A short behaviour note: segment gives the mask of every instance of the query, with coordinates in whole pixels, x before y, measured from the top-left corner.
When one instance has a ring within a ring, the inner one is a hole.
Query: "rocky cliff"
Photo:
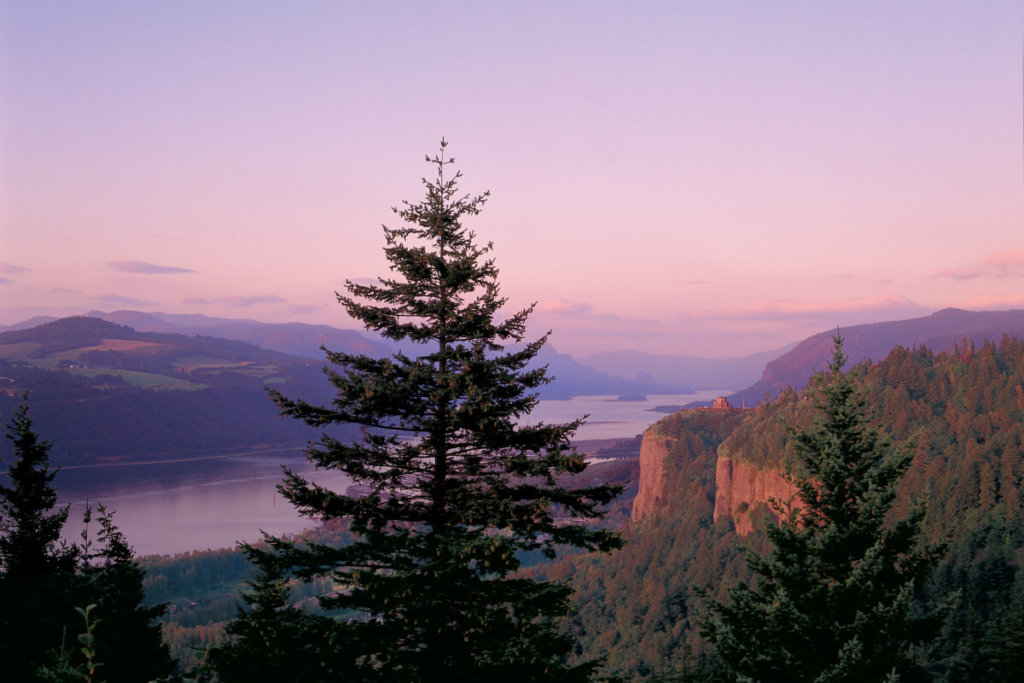
[[[723,517],[731,517],[738,535],[745,536],[753,530],[753,521],[750,513],[761,503],[768,504],[770,499],[785,501],[790,499],[796,492],[795,487],[784,479],[778,470],[772,469],[760,469],[755,465],[740,461],[720,453],[718,458],[716,470],[716,494],[713,518],[716,522]]]
[[[781,452],[772,445],[765,449],[764,439],[752,451],[751,430],[770,430],[781,444],[785,427],[775,414],[762,416],[758,411],[731,409],[724,403],[719,409],[697,409],[680,411],[651,426],[643,435],[639,460],[639,487],[632,509],[632,519],[637,522],[677,505],[692,505],[695,501],[683,501],[697,493],[687,480],[694,474],[684,474],[685,462],[696,460],[703,462],[703,479],[709,507],[713,502],[713,519],[732,518],[738,535],[746,535],[753,529],[754,521],[751,516],[761,503],[768,504],[770,498],[789,501],[796,489],[783,478]]]
[[[652,429],[648,429],[643,435],[640,456],[639,489],[632,508],[632,520],[639,521],[660,509],[664,502],[666,477],[665,468],[665,459],[677,439],[659,434]]]

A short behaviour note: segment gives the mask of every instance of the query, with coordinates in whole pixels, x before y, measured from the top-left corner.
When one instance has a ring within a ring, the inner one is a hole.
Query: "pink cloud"
[[[758,320],[762,321],[831,318],[853,314],[867,314],[883,316],[897,314],[910,316],[924,313],[928,311],[905,297],[893,296],[880,296],[867,298],[826,301],[800,301],[788,300],[761,302],[750,307],[739,309],[699,310],[690,313],[683,317],[701,320]]]
[[[990,253],[977,267],[967,268],[943,269],[935,273],[934,277],[946,277],[958,280],[966,280],[979,278],[1002,279],[1024,276],[1024,249],[1016,249]]]
[[[5,262],[0,262],[0,273],[11,274],[20,274],[31,270],[25,267]]]
[[[956,307],[973,310],[997,310],[1011,308],[1024,308],[1024,293],[1016,293],[1018,294],[1000,295],[988,295],[975,297],[956,305]]]
[[[989,269],[993,272],[993,277],[1009,277],[1024,274],[1024,249],[1017,249],[991,253],[983,262],[983,266]]]
[[[94,300],[112,303],[138,306],[155,304],[157,302],[114,294],[107,294],[102,296],[92,297]]]
[[[235,307],[248,307],[259,304],[274,303],[282,303],[287,300],[275,295],[259,295],[255,296],[238,296],[228,297],[220,300],[229,305]]]
[[[288,308],[288,313],[299,315],[304,315],[316,312],[325,308],[325,305],[294,305]]]
[[[571,301],[566,299],[551,299],[538,304],[536,308],[536,312],[561,316],[584,317],[589,317],[593,311],[593,307],[589,304],[582,302]]]
[[[136,274],[170,274],[193,273],[196,271],[190,269],[173,266],[167,266],[138,261],[113,261],[107,263],[107,266],[114,270]]]

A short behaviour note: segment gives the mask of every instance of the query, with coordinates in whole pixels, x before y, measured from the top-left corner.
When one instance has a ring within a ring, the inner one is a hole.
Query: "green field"
[[[113,375],[122,377],[130,386],[152,389],[171,390],[197,390],[204,389],[208,385],[192,383],[188,381],[157,374],[138,371],[102,368],[73,368],[64,371],[75,375],[92,378],[101,375]]]
[[[9,360],[14,360],[28,358],[37,350],[43,346],[38,342],[22,342],[13,344],[0,345],[0,359]]]

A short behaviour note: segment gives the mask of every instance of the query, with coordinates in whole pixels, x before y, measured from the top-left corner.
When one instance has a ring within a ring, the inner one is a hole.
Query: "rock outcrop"
[[[719,455],[716,470],[716,496],[713,516],[715,521],[723,517],[731,517],[738,535],[745,536],[753,530],[753,521],[750,514],[761,502],[767,505],[771,498],[781,501],[787,501],[795,495],[797,489],[784,479],[779,471],[772,469],[760,469],[754,465],[736,460],[727,456]]]
[[[643,435],[640,456],[640,474],[639,489],[632,508],[632,520],[639,521],[662,508],[664,504],[666,476],[664,461],[676,439],[658,434],[649,429]]]

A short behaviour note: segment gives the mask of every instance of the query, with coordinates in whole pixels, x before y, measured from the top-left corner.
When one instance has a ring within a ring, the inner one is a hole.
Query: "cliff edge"
[[[675,438],[658,434],[653,429],[647,429],[643,435],[639,460],[640,466],[639,489],[632,508],[632,520],[639,521],[662,508],[664,504],[666,476],[665,469],[665,460],[671,448],[676,442]]]
[[[785,480],[779,471],[772,469],[760,469],[755,465],[737,460],[724,454],[719,454],[716,469],[716,492],[713,518],[716,522],[723,517],[730,517],[739,536],[745,536],[754,530],[750,513],[759,503],[769,504],[769,500],[773,498],[781,502],[791,499],[796,493],[796,487]]]

